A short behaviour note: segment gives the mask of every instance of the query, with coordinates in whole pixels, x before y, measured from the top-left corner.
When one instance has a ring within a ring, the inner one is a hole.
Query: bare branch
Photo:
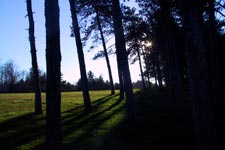
[[[216,10],[216,12],[218,12],[221,16],[225,17],[225,13],[224,15],[221,11]]]

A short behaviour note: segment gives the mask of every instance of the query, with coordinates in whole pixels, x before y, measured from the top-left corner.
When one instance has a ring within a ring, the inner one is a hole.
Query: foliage
[[[5,65],[0,66],[0,91],[10,91],[15,92],[15,83],[16,83],[20,80],[21,80],[22,75],[19,75],[21,74],[17,71],[17,67],[16,65],[13,61],[9,61],[4,64]]]
[[[34,83],[33,72],[31,68],[29,71],[30,72],[24,71],[20,71],[14,61],[9,61],[4,64],[0,66],[0,93],[13,93],[30,92],[34,92]],[[46,90],[46,73],[40,70],[39,69],[39,73],[41,90],[43,92],[47,91]],[[64,91],[75,91],[75,85],[73,85],[70,83],[62,79],[61,84],[61,90]]]
[[[101,39],[99,31],[99,27],[97,21],[98,21],[97,14],[98,12],[99,19],[101,23],[103,34],[105,35],[105,39],[112,34],[112,28],[111,30],[112,24],[112,18],[110,14],[111,12],[111,5],[109,1],[105,0],[99,0],[95,1],[91,0],[78,0],[77,3],[77,10],[79,15],[81,28],[81,33],[83,33],[83,36],[82,41],[84,46],[86,46],[89,39],[93,40],[91,46],[87,49],[91,50],[98,46],[100,43]],[[74,31],[72,27],[71,28],[71,36],[74,36]]]
[[[109,81],[104,81],[103,77],[101,75],[97,78],[92,71],[89,71],[87,74],[89,89],[92,90],[103,90],[110,89],[110,85]],[[77,91],[81,91],[82,90],[82,86],[80,78],[77,83],[76,88]]]
[[[136,53],[141,53],[145,48],[144,46],[145,42],[149,42],[151,33],[150,30],[149,26],[146,21],[145,21],[139,13],[138,15],[135,8],[131,8],[127,6],[123,5],[122,9],[123,11],[123,24],[125,31],[125,36],[127,47],[128,47],[127,50],[128,51],[131,62],[131,64],[135,63],[138,59],[138,54]]]
[[[34,84],[33,73],[32,69],[29,70],[29,72],[25,71],[20,71],[16,66],[15,62],[11,61],[8,62],[0,66],[0,93],[19,93],[34,92],[33,85]],[[105,81],[101,74],[99,77],[95,77],[94,73],[90,70],[87,74],[89,85],[90,90],[105,90],[110,89],[110,85],[109,81]],[[73,91],[81,91],[82,89],[81,80],[79,79],[75,86],[69,82],[65,80],[61,79],[61,90],[62,92]],[[40,83],[41,87],[41,91],[44,92],[46,91],[46,73],[40,70],[39,69]],[[7,76],[9,75],[3,70],[6,70],[9,65],[11,68],[7,70],[12,70],[8,73],[12,74],[12,77],[15,78],[13,83],[8,81],[9,78]],[[119,89],[119,85],[117,85],[115,89]],[[140,88],[140,86],[135,86],[135,88]]]

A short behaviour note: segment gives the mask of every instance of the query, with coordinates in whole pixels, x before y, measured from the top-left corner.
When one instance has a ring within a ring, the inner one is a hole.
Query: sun
[[[152,47],[152,43],[153,42],[147,41],[146,40],[144,45],[147,47]]]

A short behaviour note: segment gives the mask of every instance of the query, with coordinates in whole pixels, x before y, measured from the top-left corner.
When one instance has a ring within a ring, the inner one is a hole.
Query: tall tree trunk
[[[162,80],[162,75],[160,67],[160,62],[158,54],[158,52],[156,52],[156,65],[157,79],[159,84],[159,88],[162,88],[163,87]]]
[[[76,8],[75,9],[76,0],[69,0],[70,7],[71,11],[72,19],[72,24],[74,31],[75,37],[75,41],[77,46],[77,50],[79,62],[80,68],[81,79],[83,95],[85,108],[86,113],[89,113],[91,110],[91,102],[90,98],[88,85],[88,81],[86,73],[86,69],[84,56],[83,51],[81,40],[79,28],[79,24],[78,24]]]
[[[172,90],[172,95],[175,100],[177,105],[177,109],[179,109],[180,105],[181,97],[181,84],[180,69],[178,61],[178,57],[176,52],[175,39],[174,28],[173,21],[170,16],[171,12],[170,11],[170,2],[166,0],[160,0],[160,5],[161,9],[162,17],[160,20],[161,24],[160,26],[162,31],[162,38],[163,44],[162,44],[166,52],[167,59],[168,65],[169,80]],[[165,23],[166,21],[167,25],[165,27]]]
[[[154,65],[153,70],[154,68],[153,72],[154,70],[155,80],[155,86],[158,87],[159,87],[158,80],[157,69]]]
[[[122,70],[121,61],[120,62],[119,57],[117,57],[117,61],[118,73],[119,81],[120,85],[119,83],[120,88],[119,86],[120,90],[119,88],[120,92],[120,96],[119,99],[122,100],[124,99],[124,92],[125,94],[124,87],[124,79],[122,74]]]
[[[217,141],[215,133],[214,117],[212,107],[212,99],[210,99],[208,83],[208,72],[206,62],[205,50],[203,42],[203,37],[200,26],[199,14],[198,13],[199,1],[193,0],[182,0],[183,19],[185,36],[186,42],[186,57],[190,83],[190,88],[192,99],[193,106],[194,124],[196,132],[198,148],[200,150],[217,150]]]
[[[32,8],[32,4],[31,0],[27,0],[26,5],[27,3],[27,9],[29,24],[29,36],[31,52],[32,67],[34,83],[35,95],[35,113],[37,114],[41,114],[42,112],[41,93],[39,77],[38,65],[37,61],[36,50],[35,40],[34,31],[35,30],[34,26],[33,13]]]
[[[157,76],[157,80],[159,85],[159,88],[162,88],[163,87],[162,80],[162,72],[160,66],[161,63],[160,54],[159,48],[157,44],[154,45],[156,45],[154,49],[154,54],[155,54],[154,58],[153,62],[154,60],[154,64]]]
[[[97,7],[95,4],[96,17],[98,25],[98,26],[100,33],[101,38],[103,46],[103,48],[105,55],[107,65],[109,77],[111,89],[111,93],[112,95],[115,94],[115,90],[113,81],[111,68],[108,55],[105,41],[102,28],[100,20],[99,13],[96,7]]]
[[[163,73],[165,80],[165,87],[167,87],[171,86],[171,84],[169,78],[169,68],[168,61],[166,57],[167,54],[166,53],[164,49],[163,51],[160,47],[160,52],[162,57],[163,63]]]
[[[148,76],[147,75],[148,87],[151,87],[150,77]]]
[[[215,0],[208,0],[209,4],[209,21],[210,25],[209,34],[209,41],[210,61],[211,67],[212,87],[213,99],[215,102],[215,107],[214,109],[216,114],[217,128],[218,128],[217,132],[219,136],[218,137],[219,142],[221,150],[224,149],[225,149],[224,138],[225,128],[224,130],[225,122],[224,120],[225,116],[225,112],[224,100],[224,96],[222,82],[221,70],[219,69],[221,68],[220,63],[219,50],[217,46],[216,39],[216,30],[215,11]]]
[[[169,73],[169,77],[170,83],[172,90],[172,95],[176,102],[178,110],[180,106],[181,96],[181,84],[180,69],[176,52],[175,44],[175,40],[173,34],[171,34],[169,30],[171,30],[172,29],[168,29],[168,33],[165,37],[165,42],[167,54],[168,65],[169,69],[168,68]]]
[[[117,63],[121,65],[122,76],[124,80],[124,86],[126,97],[127,119],[132,120],[134,119],[134,99],[133,90],[130,73],[128,61],[128,56],[125,45],[124,33],[122,24],[122,20],[120,7],[119,0],[112,0],[113,8],[113,22],[115,35],[116,49],[116,53],[117,57],[120,62]]]
[[[141,50],[137,49],[138,58],[139,64],[141,75],[143,88],[146,88],[144,76],[144,73],[143,72],[141,58],[140,51]]]
[[[46,101],[46,127],[47,125],[46,134],[46,143],[47,149],[56,150],[61,149],[61,112],[60,114],[61,108],[61,70],[60,72],[61,64],[60,39],[59,15],[59,11],[58,0],[45,0],[45,7],[46,29],[46,58],[47,74],[47,78]]]

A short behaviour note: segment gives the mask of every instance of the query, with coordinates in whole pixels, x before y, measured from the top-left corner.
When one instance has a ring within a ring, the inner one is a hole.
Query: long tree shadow
[[[92,113],[88,115],[84,112],[72,112],[74,113],[69,115],[72,116],[73,114],[73,117],[64,121],[63,121],[62,125],[65,126],[70,125],[75,122],[77,121],[77,122],[80,121],[78,125],[77,123],[74,125],[78,128],[94,119],[95,118],[96,118],[100,115],[107,111],[108,111],[114,107],[119,104],[117,100],[115,103],[111,104],[110,105],[110,106],[106,108],[101,111],[92,112]],[[113,100],[111,99],[115,96],[111,97],[112,96],[108,97],[102,98],[96,101],[95,100],[95,105],[92,107],[94,107],[96,111],[98,107],[110,100]],[[64,118],[63,119],[67,118],[67,116]],[[66,134],[66,131],[65,132]],[[69,131],[68,132],[69,134]]]
[[[79,109],[84,107],[84,105],[80,106],[79,106],[69,110],[62,112],[62,119],[64,123],[62,124],[67,124],[67,121],[69,125],[69,123],[75,121],[73,120],[77,120],[83,117],[89,115],[83,110],[85,109]],[[97,108],[98,110],[98,107],[115,97],[119,95],[117,94],[113,94],[115,95],[109,95],[98,99],[92,102],[92,114]]]
[[[107,128],[107,126],[102,129],[101,126],[112,118],[112,117],[121,113],[124,112],[124,108],[125,108],[124,104],[119,106],[118,105],[120,104],[121,100],[117,100],[107,108],[106,108],[99,112],[94,113],[89,116],[83,120],[77,123],[71,122],[70,121],[70,125],[68,127],[64,125],[65,130],[63,132],[63,137],[65,138],[71,136],[70,141],[63,144],[64,149],[89,149],[90,147],[90,143],[91,143],[98,138],[100,137],[98,136],[96,136],[94,131],[102,130],[109,131],[111,130],[111,127]],[[83,130],[81,133],[83,134],[79,134],[79,132],[82,127],[82,131]],[[103,114],[107,112],[110,112],[106,114]]]
[[[15,149],[19,146],[30,142],[31,141],[37,140],[44,136],[45,132],[44,123],[45,117],[42,115],[37,115],[34,113],[29,113],[13,118],[2,122],[1,124],[0,122],[0,142],[1,140],[0,147],[2,149]]]
[[[177,113],[175,101],[169,97],[168,90],[164,89],[163,90],[153,89],[146,89],[138,94],[136,98],[135,107],[135,116],[136,120],[132,122],[129,122],[125,120],[123,121],[113,130],[111,135],[106,138],[101,149],[113,150],[116,149],[118,150],[127,149],[133,150],[138,149],[146,149],[163,150],[167,149],[180,150],[195,150],[195,138],[194,131],[192,123],[191,114],[191,107],[190,102],[187,98],[183,98],[180,113]],[[186,97],[186,95],[183,96]]]
[[[110,95],[112,94],[108,95],[98,99],[91,102],[93,108],[94,107],[97,105],[95,104],[100,105],[102,103],[103,103],[108,100],[110,100],[108,99],[116,96],[119,94]],[[77,109],[85,108],[84,107],[84,105],[79,105],[81,106],[78,106],[68,110],[62,112],[62,114],[67,113],[69,113],[77,111]]]
[[[62,112],[62,133],[64,141],[63,147],[65,147],[65,149],[69,149],[73,147],[82,147],[82,144],[84,144],[86,148],[94,139],[93,134],[95,134],[95,131],[100,131],[100,127],[108,121],[113,116],[120,114],[124,109],[124,104],[120,105],[120,101],[115,98],[119,95],[117,94],[113,95],[109,95],[98,99],[92,102],[93,109],[92,113],[88,114],[84,113],[84,106],[81,104],[72,109],[68,110]],[[0,142],[1,140],[0,147],[2,149],[15,149],[20,148],[25,145],[26,149],[44,149],[45,131],[45,115],[37,115],[33,113],[26,113],[28,114],[21,115],[17,117],[4,121],[0,123]],[[105,131],[111,130],[109,126],[109,129],[105,129]]]

